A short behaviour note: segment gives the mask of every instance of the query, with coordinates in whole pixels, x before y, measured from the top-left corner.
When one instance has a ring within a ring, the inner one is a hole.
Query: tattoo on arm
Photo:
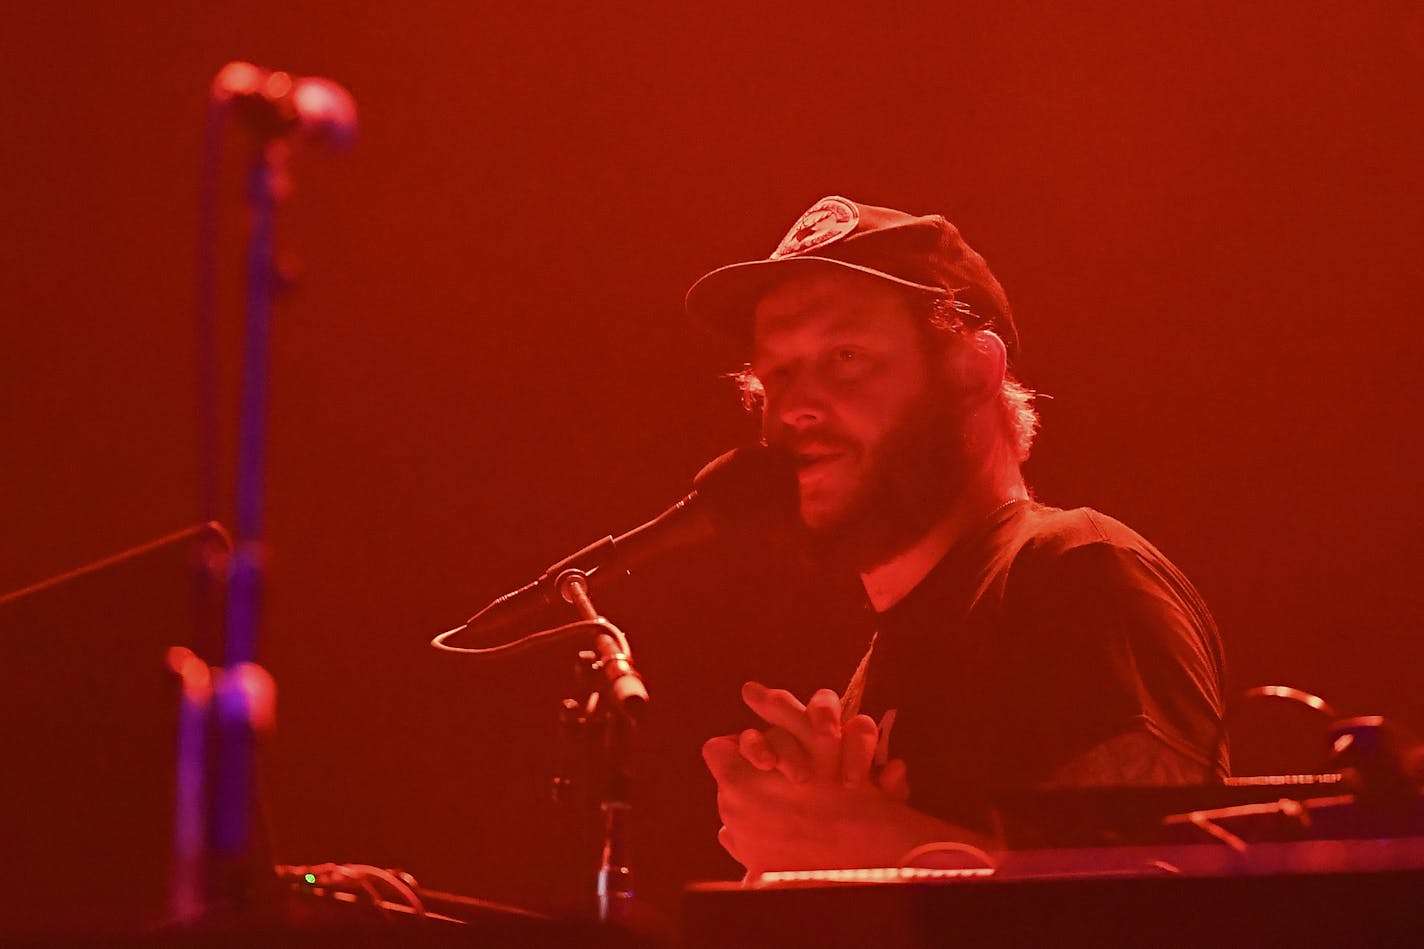
[[[1050,778],[1046,785],[1064,787],[1106,785],[1178,785],[1202,783],[1214,770],[1202,762],[1176,749],[1149,731],[1143,729],[1123,733],[1100,743],[1067,763]]]

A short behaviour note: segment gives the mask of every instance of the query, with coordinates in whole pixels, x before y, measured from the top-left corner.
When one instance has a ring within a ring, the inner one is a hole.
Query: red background
[[[539,801],[555,757],[553,708],[568,686],[568,657],[558,649],[491,666],[433,654],[426,640],[590,538],[642,521],[684,491],[693,471],[750,432],[716,358],[680,321],[682,291],[707,268],[767,253],[798,214],[823,193],[952,217],[995,267],[1019,313],[1025,380],[1052,396],[1028,477],[1046,502],[1099,507],[1141,530],[1195,579],[1223,625],[1233,688],[1274,680],[1320,692],[1345,713],[1384,712],[1424,729],[1415,504],[1417,437],[1424,15],[1416,2],[1212,4],[944,4],[931,16],[816,5],[813,14],[758,4],[675,6],[276,3],[100,3],[12,8],[1,44],[4,211],[0,589],[11,589],[198,518],[192,287],[200,129],[207,83],[232,58],[339,80],[358,98],[363,137],[349,155],[302,155],[282,237],[304,274],[275,324],[267,529],[274,556],[263,656],[280,683],[280,725],[267,777],[279,858],[297,863],[331,859],[406,866],[432,886],[533,905],[567,905],[592,860],[575,819]],[[717,674],[718,630],[738,617],[669,591],[629,598],[625,622],[663,712],[644,740],[640,850],[648,892],[667,904],[683,875],[729,874],[710,843],[713,800],[696,748],[711,728],[731,729],[734,683]],[[225,179],[222,291],[230,391],[234,387],[243,215],[235,172]],[[811,637],[797,647],[834,667],[860,647]]]

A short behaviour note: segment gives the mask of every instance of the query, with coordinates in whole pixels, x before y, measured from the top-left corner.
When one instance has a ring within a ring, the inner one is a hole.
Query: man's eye
[[[784,368],[775,368],[764,372],[756,373],[756,377],[764,393],[781,389],[790,373]]]
[[[841,347],[832,351],[830,365],[842,373],[859,373],[868,369],[873,364],[866,350],[854,347]]]

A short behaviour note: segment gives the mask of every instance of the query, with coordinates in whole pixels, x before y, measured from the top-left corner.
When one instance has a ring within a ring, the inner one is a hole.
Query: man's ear
[[[1007,370],[1007,355],[1004,341],[994,332],[985,328],[961,336],[943,350],[945,377],[954,389],[961,392],[966,402],[976,403],[995,396],[1001,389]]]

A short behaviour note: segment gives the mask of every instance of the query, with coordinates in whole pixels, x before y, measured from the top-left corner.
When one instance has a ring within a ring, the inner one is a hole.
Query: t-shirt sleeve
[[[1047,783],[1076,759],[1121,734],[1148,733],[1173,751],[1201,764],[1205,772],[1222,769],[1219,752],[1221,711],[1219,638],[1209,613],[1187,579],[1153,549],[1101,541],[1084,544],[1045,556],[1026,558],[1008,582],[1020,588],[1007,598],[1000,640],[990,646],[1000,654],[991,666],[1008,679],[992,692],[1004,698],[996,712],[998,739],[1012,759],[1004,773],[1017,784]],[[1154,747],[1154,743],[1133,743],[1125,747]]]

